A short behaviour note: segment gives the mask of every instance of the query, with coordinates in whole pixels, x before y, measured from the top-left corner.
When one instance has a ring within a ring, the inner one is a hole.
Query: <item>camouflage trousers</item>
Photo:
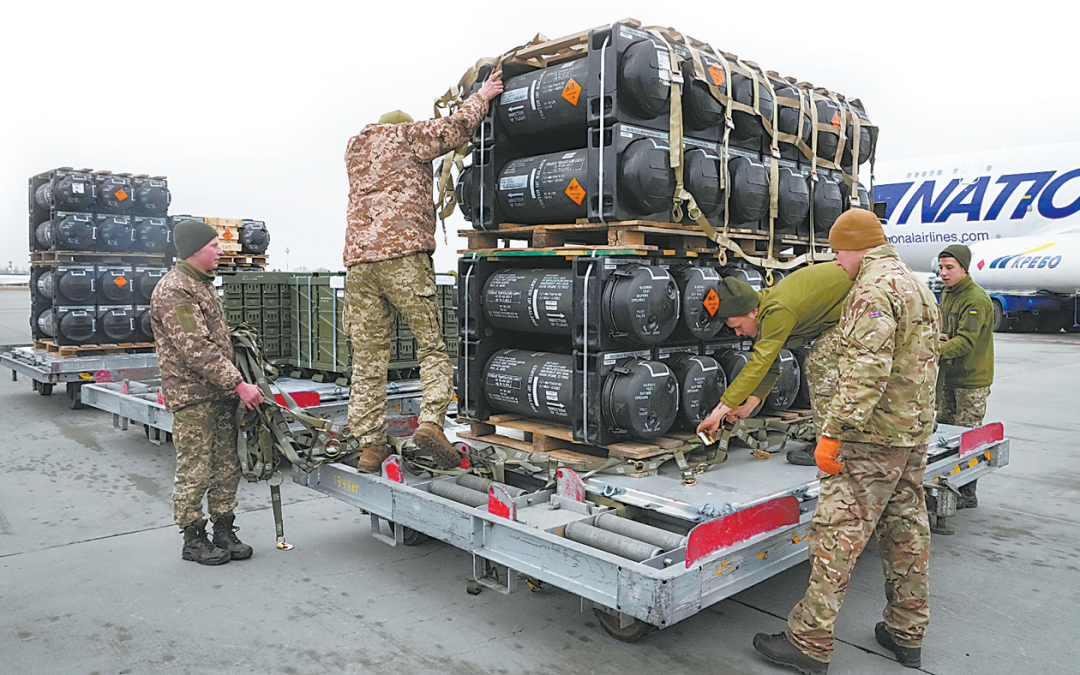
[[[938,423],[974,428],[982,425],[986,410],[986,401],[990,393],[990,387],[972,388],[957,388],[945,383],[939,383],[939,388],[937,394],[937,419]]]
[[[444,341],[441,312],[437,302],[435,277],[430,255],[422,251],[402,258],[351,265],[346,274],[344,326],[351,338],[353,370],[348,413],[348,426],[362,445],[386,443],[386,397],[387,371],[390,358],[390,335],[395,307],[407,321],[416,341],[423,397],[419,421],[434,423],[441,428],[452,396],[453,372]]]
[[[835,477],[821,473],[821,490],[809,531],[811,573],[807,594],[792,610],[788,618],[787,636],[800,649],[819,661],[828,661],[834,646],[833,629],[857,559],[873,533],[884,568],[886,599],[884,622],[897,643],[907,647],[920,647],[929,618],[928,602],[930,539],[929,521],[924,501],[923,476],[926,463],[927,446],[901,447],[841,442],[838,456],[843,462],[843,469]]]
[[[838,367],[841,333],[837,325],[820,334],[804,361],[809,386],[812,416],[816,438],[820,437],[822,424],[831,401],[838,388]]]
[[[182,408],[174,413],[173,440],[176,451],[176,469],[173,492],[174,521],[181,529],[203,518],[202,500],[206,496],[211,521],[234,510],[237,505],[236,495],[240,476],[235,419],[237,399],[230,397],[218,400],[198,403]]]

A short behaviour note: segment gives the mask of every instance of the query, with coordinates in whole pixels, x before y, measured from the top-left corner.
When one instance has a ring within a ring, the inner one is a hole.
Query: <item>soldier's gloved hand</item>
[[[822,436],[819,440],[814,453],[817,466],[822,471],[833,476],[841,471],[842,465],[837,459],[839,444],[838,440]]]

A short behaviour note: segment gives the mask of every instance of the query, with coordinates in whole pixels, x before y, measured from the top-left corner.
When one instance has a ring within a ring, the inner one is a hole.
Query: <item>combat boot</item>
[[[829,664],[812,658],[803,652],[789,641],[785,633],[771,635],[763,633],[757,633],[753,640],[753,647],[774,663],[791,668],[805,675],[827,675]]]
[[[231,559],[229,552],[213,545],[208,538],[205,530],[206,521],[201,519],[183,529],[184,543],[182,554],[183,559],[206,565],[218,565],[226,563]]]
[[[379,474],[382,464],[390,455],[389,449],[384,442],[381,444],[369,444],[363,447],[357,461],[357,468],[360,472],[372,474]]]
[[[446,437],[442,428],[435,424],[428,422],[424,422],[419,424],[413,436],[413,442],[420,450],[431,453],[440,469],[450,469],[459,467],[461,463],[461,456]]]
[[[808,444],[800,448],[791,450],[786,453],[787,462],[797,465],[804,466],[816,466],[816,460],[813,446]]]
[[[977,481],[973,481],[960,487],[956,506],[957,510],[964,509],[973,509],[978,507],[978,500],[976,492],[977,485]]]
[[[909,668],[921,668],[921,648],[911,648],[898,645],[887,629],[884,622],[878,622],[875,627],[875,637],[880,645],[893,652],[900,664]]]
[[[227,551],[230,555],[231,560],[241,560],[250,558],[253,553],[252,547],[241,542],[236,535],[238,528],[233,525],[235,517],[233,511],[219,517],[213,524],[213,543],[217,548]]]

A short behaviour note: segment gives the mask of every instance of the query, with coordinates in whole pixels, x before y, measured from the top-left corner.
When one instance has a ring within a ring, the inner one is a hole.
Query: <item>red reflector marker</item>
[[[968,454],[977,452],[989,445],[1003,440],[1004,436],[1003,424],[999,422],[995,422],[962,433],[960,443],[959,457],[963,457]]]
[[[716,551],[765,532],[781,527],[797,524],[799,520],[799,502],[794,496],[788,496],[766,502],[696,526],[689,534],[686,557],[686,567],[690,567],[697,561]]]
[[[319,405],[321,401],[320,396],[316,391],[302,391],[300,392],[291,392],[290,395],[298,407],[305,408]],[[280,394],[275,394],[275,399],[281,406],[287,406],[284,396]]]

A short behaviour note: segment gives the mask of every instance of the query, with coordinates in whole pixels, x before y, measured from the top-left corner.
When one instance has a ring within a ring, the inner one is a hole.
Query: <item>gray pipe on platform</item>
[[[473,507],[477,507],[488,503],[488,496],[486,492],[482,492],[459,485],[450,480],[439,480],[430,483],[429,490],[432,493],[450,500],[468,505]]]
[[[567,538],[634,561],[639,562],[658,556],[662,553],[661,549],[654,545],[583,523],[578,520],[567,524],[564,531]]]
[[[598,515],[594,522],[596,526],[602,529],[619,534],[660,547],[665,551],[670,551],[684,546],[688,537],[671,532],[609,513]]]
[[[524,489],[513,487],[502,483],[498,483],[486,478],[473,474],[464,474],[459,476],[457,481],[458,485],[486,493],[488,492],[489,486],[493,484],[503,486],[513,499],[526,493]]]

